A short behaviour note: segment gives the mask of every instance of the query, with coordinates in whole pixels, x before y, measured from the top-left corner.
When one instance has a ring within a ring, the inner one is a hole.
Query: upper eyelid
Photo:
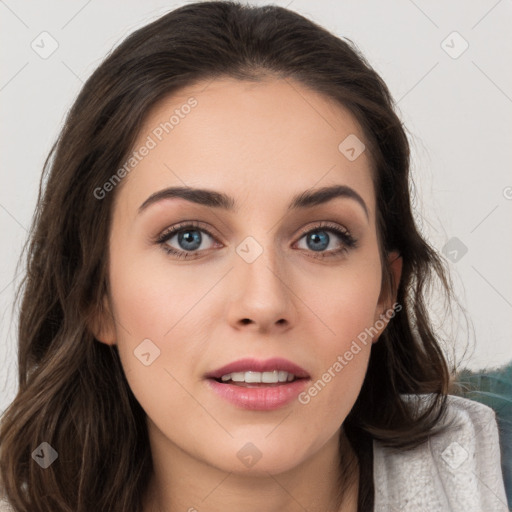
[[[349,235],[351,235],[351,231],[345,226],[333,221],[319,221],[316,225],[305,227],[300,229],[299,234],[301,237],[308,233],[312,231],[321,230],[332,231],[336,232],[338,230],[344,232]]]
[[[212,233],[212,229],[204,227],[203,224],[196,221],[185,221],[177,224],[164,229],[157,237],[157,241],[164,239],[168,236],[169,238],[176,235],[178,233],[183,230],[193,228],[193,229],[205,232],[210,236],[215,238],[219,238],[218,236]]]

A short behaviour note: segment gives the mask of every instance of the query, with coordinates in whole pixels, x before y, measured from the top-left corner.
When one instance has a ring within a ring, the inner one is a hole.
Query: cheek
[[[130,333],[137,338],[147,338],[162,339],[171,332],[175,327],[201,299],[210,285],[208,280],[199,278],[200,273],[191,266],[173,269],[165,257],[164,250],[157,258],[142,254],[137,255],[135,248],[131,257],[122,257],[118,254],[113,253],[112,261],[117,261],[110,270],[113,306],[116,316],[116,320],[126,328],[120,334]]]
[[[314,321],[310,326],[310,336],[316,340],[315,353],[318,361],[317,374],[311,385],[299,399],[300,403],[315,413],[308,414],[314,421],[314,428],[330,425],[332,430],[341,424],[357,399],[365,376],[372,344],[372,336],[380,291],[381,269],[378,262],[368,263],[357,268],[353,267],[345,272],[331,275],[329,280],[320,283],[308,304],[318,315],[319,321]]]
[[[343,351],[347,349],[346,345],[360,334],[364,329],[373,325],[376,316],[381,288],[381,267],[378,258],[366,259],[362,258],[351,265],[344,266],[334,272],[317,274],[314,279],[307,277],[302,277],[300,281],[303,287],[299,295],[305,298],[308,307],[315,315],[317,321],[313,323],[318,326],[316,338],[328,353],[335,351]],[[321,327],[323,335],[319,335]]]
[[[317,371],[309,386],[298,398],[299,403],[305,408],[304,412],[313,431],[333,432],[341,425],[352,408],[358,396],[365,377],[372,345],[370,331],[372,324],[374,309],[368,307],[364,308],[364,302],[360,304],[364,310],[358,309],[353,310],[354,302],[348,302],[346,308],[332,310],[332,314],[327,316],[335,335],[331,334],[319,340],[316,350],[316,355],[318,362],[316,366]]]
[[[163,251],[156,258],[154,253],[141,254],[136,247],[119,250],[114,246],[111,255],[110,280],[112,305],[116,321],[117,346],[125,375],[134,394],[149,416],[157,419],[161,425],[176,423],[176,410],[181,415],[198,415],[197,405],[183,389],[187,388],[199,357],[211,331],[203,318],[211,318],[206,309],[211,308],[212,296],[205,297],[218,277],[211,275],[211,271],[200,272],[192,266],[171,269]]]

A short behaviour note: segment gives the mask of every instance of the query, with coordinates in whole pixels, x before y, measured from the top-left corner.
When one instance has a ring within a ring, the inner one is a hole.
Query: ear
[[[402,272],[403,260],[400,254],[396,250],[388,253],[387,263],[392,282],[388,286],[384,283],[381,290],[375,314],[374,326],[378,333],[373,338],[373,342],[376,342],[386,327],[393,315],[392,314],[394,310],[393,307],[396,301],[397,294]]]
[[[107,295],[105,293],[101,304],[91,313],[91,317],[88,323],[89,329],[97,340],[108,345],[116,345],[116,335],[115,324],[110,305]]]

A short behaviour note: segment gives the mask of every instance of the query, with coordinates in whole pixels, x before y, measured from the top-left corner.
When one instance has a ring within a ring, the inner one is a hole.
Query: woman
[[[294,12],[275,6],[251,7],[229,2],[200,2],[180,7],[132,34],[101,64],[84,86],[45,165],[46,171],[28,248],[28,264],[19,321],[19,391],[1,423],[1,478],[7,500],[15,511],[93,511],[262,510],[273,511],[506,510],[494,411],[485,406],[450,395],[450,373],[427,312],[426,288],[436,274],[449,297],[451,284],[439,256],[420,235],[413,220],[409,195],[409,146],[387,87],[354,47]]]

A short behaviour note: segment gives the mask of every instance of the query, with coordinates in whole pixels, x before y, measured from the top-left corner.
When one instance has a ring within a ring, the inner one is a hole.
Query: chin
[[[231,441],[229,446],[222,448],[218,454],[213,454],[209,462],[224,471],[240,475],[263,476],[284,473],[302,464],[307,457],[304,449],[303,440],[293,444],[287,444],[285,439],[277,437],[274,441],[265,440],[266,433],[260,438],[251,441],[249,436],[244,437],[244,441]],[[233,455],[229,456],[230,451]]]

